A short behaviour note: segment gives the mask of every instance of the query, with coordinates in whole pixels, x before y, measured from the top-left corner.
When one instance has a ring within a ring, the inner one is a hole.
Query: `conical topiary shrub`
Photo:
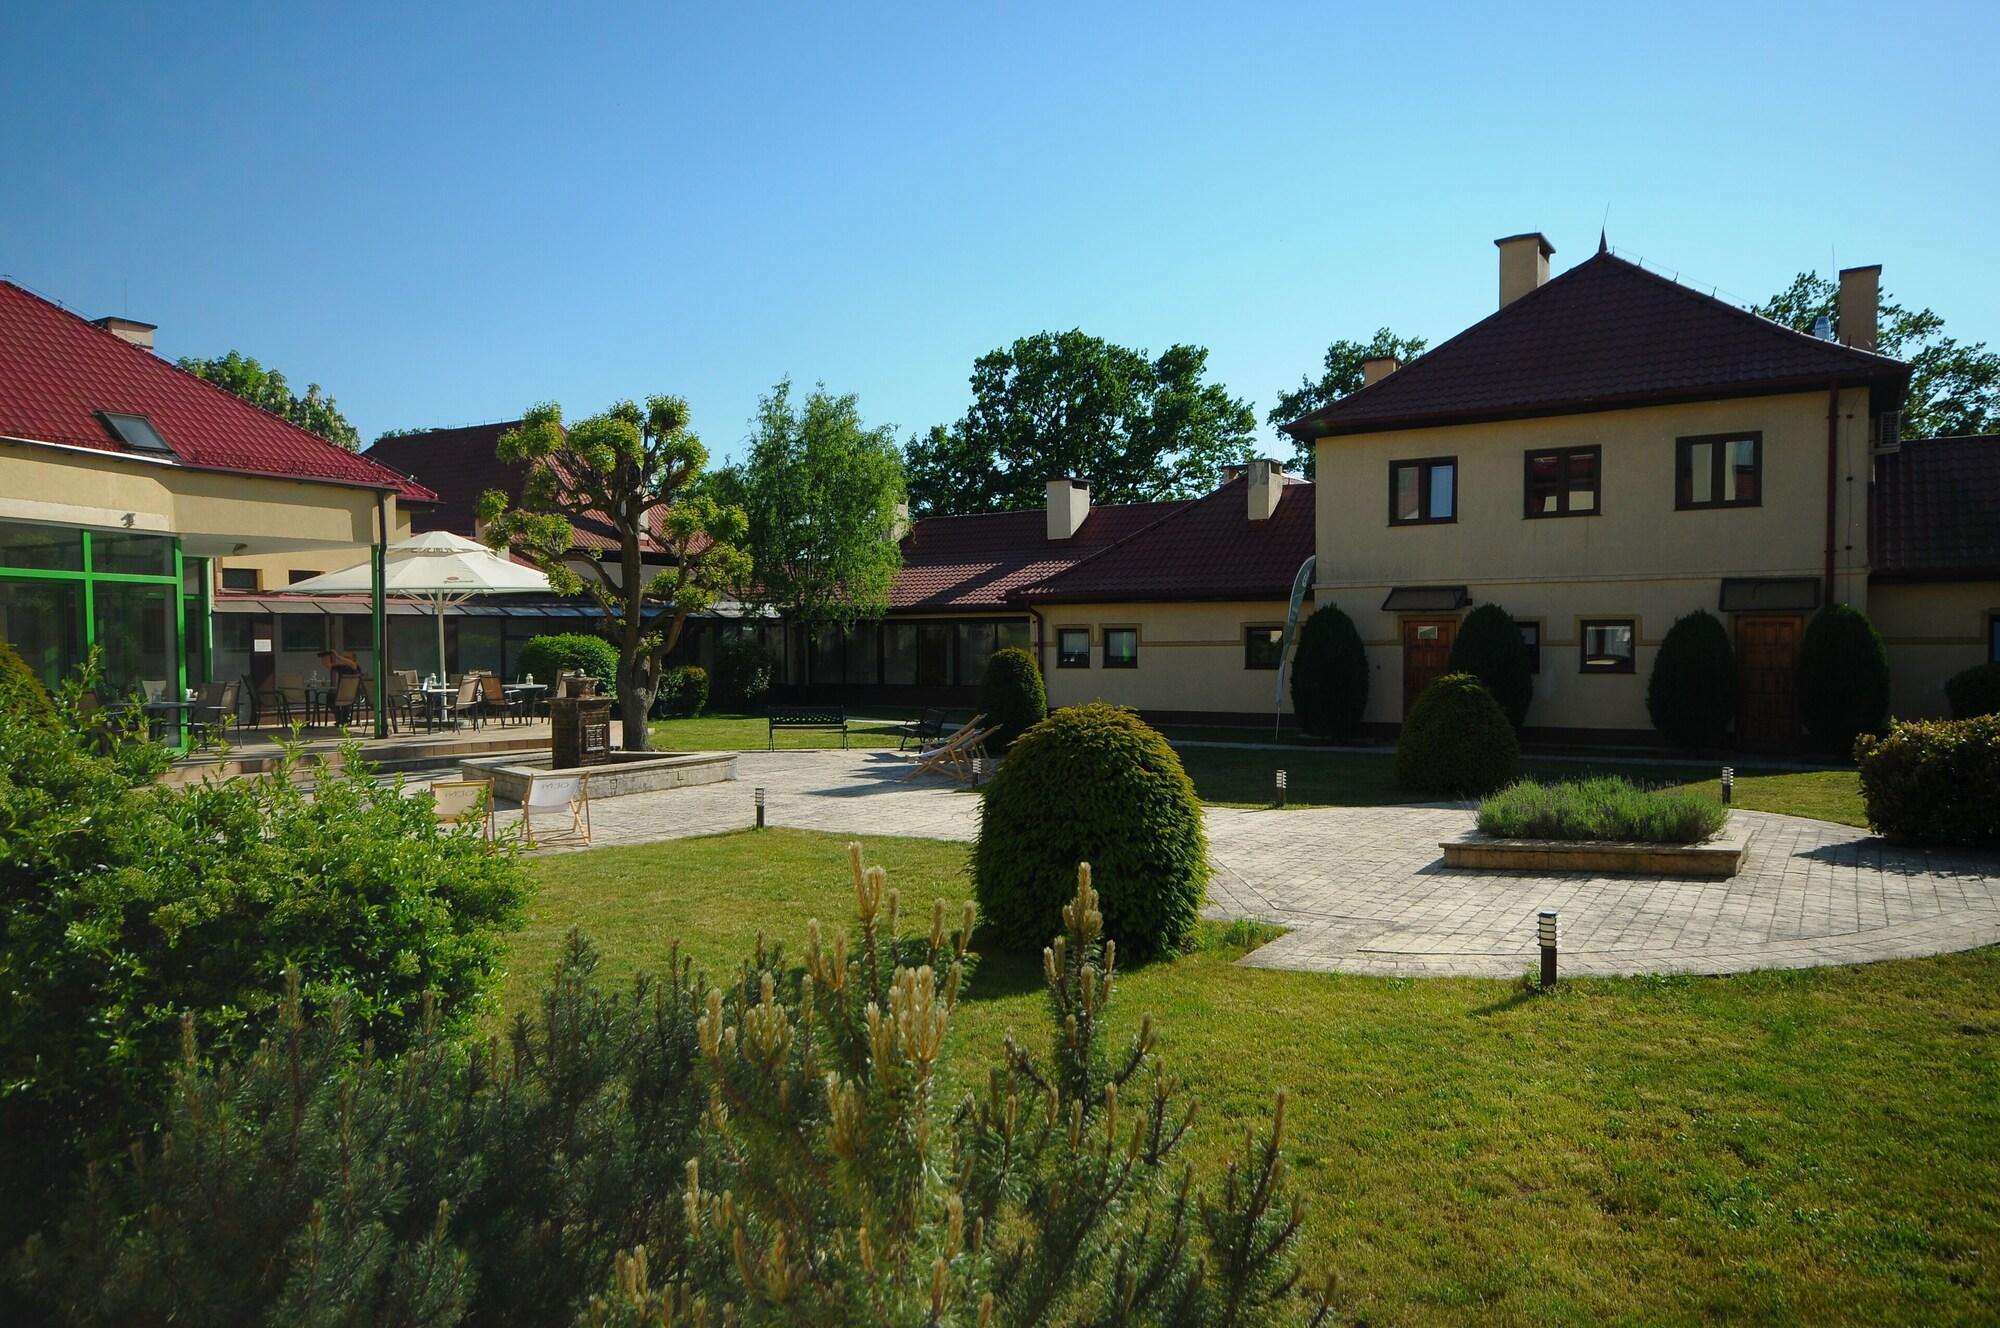
[[[1890,694],[1890,672],[1884,643],[1868,617],[1853,605],[1830,604],[1810,619],[1801,642],[1797,667],[1800,721],[1813,747],[1828,756],[1849,757],[1859,734],[1882,734],[1887,723]]]
[[[989,737],[986,745],[995,754],[1004,753],[1024,732],[1047,717],[1046,693],[1042,675],[1033,655],[1023,648],[1005,648],[990,657],[982,680],[977,707],[987,725],[998,726],[998,731]]]
[[[1074,895],[1078,862],[1089,862],[1101,891],[1105,930],[1125,954],[1143,956],[1174,951],[1185,943],[1196,924],[1209,869],[1201,808],[1192,784],[1170,744],[1131,710],[1095,703],[1060,709],[1019,737],[986,789],[973,860],[974,886],[982,923],[1005,949],[1035,953],[1062,927],[1061,907]]]
[[[1714,748],[1725,744],[1734,720],[1736,701],[1736,662],[1727,630],[1715,616],[1699,609],[1676,620],[1661,642],[1648,683],[1647,708],[1654,727],[1671,742],[1690,748]]]
[[[1485,794],[1512,780],[1519,766],[1519,747],[1514,728],[1486,688],[1471,674],[1455,673],[1438,677],[1421,692],[1402,726],[1396,757],[1397,783],[1413,792],[1432,796],[1467,797]]]
[[[1315,737],[1350,738],[1358,728],[1366,705],[1369,688],[1369,668],[1364,645],[1350,617],[1330,603],[1315,610],[1303,623],[1293,659],[1289,684],[1294,713],[1302,730]]]
[[[1473,609],[1459,626],[1448,660],[1448,672],[1471,674],[1485,686],[1517,732],[1521,728],[1533,696],[1533,677],[1527,650],[1518,625],[1506,609],[1490,602]]]

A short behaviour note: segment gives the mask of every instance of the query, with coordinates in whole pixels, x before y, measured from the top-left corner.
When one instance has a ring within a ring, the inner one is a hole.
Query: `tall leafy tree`
[[[746,597],[812,626],[848,626],[856,620],[878,618],[887,609],[889,586],[902,560],[895,538],[896,510],[904,495],[902,459],[892,426],[865,427],[854,395],[834,396],[822,384],[795,405],[790,381],[782,381],[761,399],[746,461],[717,474],[716,496],[740,503],[748,516],[752,579]]]
[[[309,384],[303,397],[294,393],[282,373],[261,365],[256,359],[232,350],[225,356],[205,359],[184,357],[177,361],[179,367],[257,406],[352,452],[360,449],[360,434],[338,409],[335,402],[317,383]]]
[[[1192,496],[1211,488],[1224,465],[1249,458],[1256,418],[1248,401],[1232,397],[1221,384],[1203,382],[1208,351],[1195,345],[1174,345],[1157,357],[1072,330],[1037,333],[979,357],[971,374],[973,404],[955,426],[938,426],[908,444],[907,467],[912,505],[923,514],[950,514],[1030,508],[1045,502],[1045,480],[1068,475],[1089,481],[1095,502],[1120,503]]]
[[[1365,360],[1387,356],[1406,362],[1421,354],[1428,344],[1424,338],[1401,337],[1384,326],[1365,342],[1348,339],[1336,340],[1327,348],[1320,377],[1303,376],[1297,388],[1280,393],[1265,422],[1276,430],[1358,390],[1364,385],[1363,368]],[[1294,469],[1308,478],[1314,477],[1314,447],[1294,441]]]
[[[2000,354],[1989,350],[1984,342],[1964,344],[1944,332],[1944,319],[1929,308],[1912,310],[1894,301],[1885,291],[1879,305],[1877,349],[1882,353],[1911,363],[1912,374],[1902,422],[1903,438],[1986,433],[2000,429]],[[1803,332],[1810,332],[1821,315],[1827,317],[1838,333],[1838,284],[1815,273],[1799,273],[1789,286],[1753,311]]]
[[[510,509],[506,493],[490,489],[479,501],[488,543],[497,549],[511,545],[544,572],[558,592],[589,594],[603,610],[620,653],[617,698],[626,750],[648,749],[647,719],[659,686],[663,660],[678,642],[688,616],[714,607],[724,591],[747,580],[750,562],[742,547],[748,521],[741,507],[718,502],[700,484],[709,454],[689,426],[688,404],[679,397],[651,396],[643,406],[624,400],[565,429],[560,408],[550,402],[531,408],[520,425],[501,435],[495,447],[501,460],[528,465],[519,507]],[[587,516],[612,527],[618,547],[582,564],[589,575],[578,575],[573,521]],[[652,567],[646,564],[649,543],[657,547]]]

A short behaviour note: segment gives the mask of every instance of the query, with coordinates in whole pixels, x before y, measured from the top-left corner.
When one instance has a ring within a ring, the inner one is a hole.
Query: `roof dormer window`
[[[173,456],[174,450],[149,419],[143,415],[106,411],[99,411],[100,416],[119,440],[127,447],[135,451]]]

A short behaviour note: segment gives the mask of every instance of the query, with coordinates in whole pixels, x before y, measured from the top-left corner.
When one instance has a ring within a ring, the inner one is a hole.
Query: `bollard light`
[[[757,786],[754,790],[755,818],[756,828],[761,829],[765,828],[766,820],[766,789],[762,786]]]
[[[975,786],[983,783],[986,772],[986,758],[982,756],[975,756],[972,761],[972,772],[973,782]]]
[[[1735,773],[1732,766],[1723,766],[1721,772],[1721,782],[1722,802],[1726,805],[1732,804]]]
[[[1287,800],[1287,793],[1288,781],[1287,772],[1283,769],[1278,769],[1275,776],[1276,802],[1279,807],[1285,807]]]
[[[1541,910],[1538,915],[1538,938],[1541,964],[1540,975],[1540,984],[1543,989],[1553,988],[1557,983],[1557,960],[1559,940],[1559,918],[1556,910]]]

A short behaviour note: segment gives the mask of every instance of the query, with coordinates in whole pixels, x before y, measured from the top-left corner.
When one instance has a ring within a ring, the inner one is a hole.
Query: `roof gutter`
[[[1836,378],[1829,384],[1827,410],[1825,504],[1824,604],[1830,606],[1836,602],[1836,528],[1838,453],[1838,432],[1840,380]]]

